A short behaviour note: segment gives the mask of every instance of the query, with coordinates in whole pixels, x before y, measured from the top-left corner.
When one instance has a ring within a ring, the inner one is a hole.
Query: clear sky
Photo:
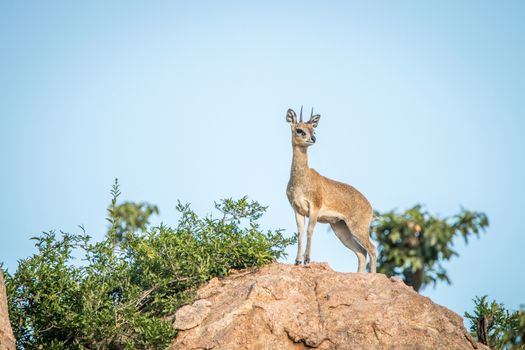
[[[445,264],[454,284],[425,289],[422,293],[459,313],[472,309],[472,297],[486,294],[513,309],[525,302],[525,234],[523,226],[525,199],[525,1],[490,1],[154,1],[0,1],[0,260],[13,272],[18,260],[35,252],[30,237],[52,229],[76,232],[81,223],[95,239],[102,239],[106,229],[105,212],[110,200],[109,190],[115,176],[121,180],[122,200],[145,201],[159,205],[162,214],[155,222],[177,223],[176,201],[190,202],[201,215],[211,212],[216,199],[246,195],[270,207],[263,221],[266,227],[285,229],[288,236],[295,232],[294,216],[285,194],[291,159],[290,130],[284,119],[287,108],[313,107],[321,116],[316,145],[310,148],[310,165],[324,175],[354,185],[366,195],[376,210],[404,209],[422,202],[430,212],[446,217],[460,211],[460,206],[488,213],[491,225],[487,233],[466,245],[458,239],[456,247],[461,256]],[[317,226],[312,249],[313,261],[327,261],[336,271],[356,271],[357,260],[324,225]],[[294,260],[294,246],[287,261]]]

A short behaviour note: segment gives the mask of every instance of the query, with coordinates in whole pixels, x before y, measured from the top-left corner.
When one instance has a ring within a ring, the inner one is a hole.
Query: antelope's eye
[[[305,132],[301,129],[296,129],[296,133],[299,135],[300,135],[304,136],[305,134]]]

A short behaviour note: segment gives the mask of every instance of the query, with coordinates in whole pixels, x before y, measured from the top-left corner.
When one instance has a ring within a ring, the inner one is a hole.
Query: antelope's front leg
[[[310,212],[309,220],[307,228],[307,239],[306,250],[304,258],[304,264],[308,266],[310,262],[311,242],[315,226],[317,222],[318,215],[318,211],[314,212]]]
[[[298,239],[298,249],[296,258],[295,263],[295,265],[300,265],[302,261],[303,240],[304,228],[305,217],[301,215],[296,211],[295,210],[295,215],[297,227]]]

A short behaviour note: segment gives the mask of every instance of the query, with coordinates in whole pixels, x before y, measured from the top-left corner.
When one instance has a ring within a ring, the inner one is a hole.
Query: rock
[[[201,323],[209,314],[211,304],[208,300],[202,299],[196,301],[191,305],[187,305],[181,308],[176,312],[175,317],[174,328],[180,330],[187,330],[195,327]]]
[[[207,297],[181,309],[176,314],[175,327],[180,330],[170,349],[304,349],[308,348],[329,349],[489,349],[475,342],[464,327],[460,316],[422,296],[397,279],[390,279],[381,274],[339,273],[334,271],[326,264],[311,264],[308,268],[275,263],[253,273],[238,274],[222,280],[214,279],[197,292],[198,297]]]
[[[4,280],[4,275],[2,269],[0,269],[0,350],[15,350],[15,340],[9,320],[8,313],[8,309],[7,298]]]

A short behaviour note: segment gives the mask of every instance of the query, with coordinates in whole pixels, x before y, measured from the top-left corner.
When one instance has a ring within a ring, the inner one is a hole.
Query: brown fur
[[[315,143],[314,129],[317,125],[320,117],[319,115],[314,116],[306,123],[298,122],[294,111],[290,109],[287,114],[287,121],[291,124],[292,136],[293,157],[290,178],[287,189],[287,195],[291,205],[295,211],[298,230],[298,251],[295,264],[301,263],[301,259],[305,218],[309,218],[307,230],[307,242],[303,263],[308,264],[310,260],[311,240],[316,223],[318,222],[331,224],[333,230],[345,246],[354,251],[358,258],[358,272],[364,272],[367,252],[370,256],[370,272],[376,272],[376,250],[370,239],[370,225],[373,215],[372,207],[366,198],[352,186],[324,177],[308,165],[307,148]]]

